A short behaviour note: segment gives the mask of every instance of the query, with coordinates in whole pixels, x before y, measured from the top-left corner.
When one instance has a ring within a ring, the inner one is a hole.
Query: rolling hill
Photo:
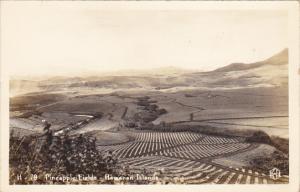
[[[272,66],[281,65],[286,65],[288,62],[288,49],[285,49],[283,50],[277,54],[263,61],[249,64],[239,63],[235,63],[228,65],[224,67],[219,68],[213,71],[217,72],[221,72],[238,71],[252,69],[264,66],[265,65],[274,65]]]
[[[27,92],[40,91],[53,91],[53,92],[66,90],[71,91],[79,91],[82,89],[108,89],[112,92],[118,90],[131,90],[135,89],[149,91],[173,91],[189,89],[223,89],[261,87],[287,87],[288,83],[288,49],[284,49],[284,50],[265,60],[254,63],[247,64],[241,63],[235,63],[207,72],[198,72],[180,69],[173,67],[166,67],[161,70],[157,69],[148,71],[125,75],[125,73],[119,73],[124,75],[113,76],[104,75],[80,77],[54,77],[39,81],[13,80],[10,83],[10,89],[11,95],[23,94]]]

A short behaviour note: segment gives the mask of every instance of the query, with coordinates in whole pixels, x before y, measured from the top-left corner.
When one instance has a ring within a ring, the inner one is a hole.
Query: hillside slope
[[[151,72],[151,73],[140,75],[135,75],[101,76],[103,75],[83,77],[54,77],[39,81],[32,81],[16,80],[12,80],[10,84],[10,92],[11,96],[23,93],[37,91],[45,91],[49,92],[63,91],[65,90],[79,92],[83,90],[104,90],[110,92],[126,90],[163,91],[175,91],[189,89],[224,89],[258,87],[287,87],[288,81],[288,50],[284,49],[283,51],[263,61],[250,64],[238,63],[231,64],[213,71],[205,72],[198,72],[183,70],[182,73],[177,69],[171,67],[168,73],[166,68],[156,75]]]
[[[246,70],[261,67],[265,65],[284,65],[288,63],[288,49],[285,49],[283,50],[277,54],[263,61],[249,64],[239,63],[235,63],[228,65],[224,67],[219,68],[213,71],[218,72],[224,72],[235,71]]]

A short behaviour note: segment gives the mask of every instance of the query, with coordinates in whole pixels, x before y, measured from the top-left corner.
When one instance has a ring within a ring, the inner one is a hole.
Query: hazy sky
[[[112,71],[127,69],[144,69],[171,66],[203,70],[211,70],[235,62],[243,62],[247,63],[263,60],[287,47],[287,13],[283,11],[261,10],[245,10],[241,11],[233,10],[192,10],[148,9],[111,9],[94,6],[79,6],[70,4],[69,6],[56,3],[31,3],[24,4],[2,4],[1,22],[3,62],[10,66],[10,75],[42,75],[50,73],[54,75],[77,74],[84,72]]]

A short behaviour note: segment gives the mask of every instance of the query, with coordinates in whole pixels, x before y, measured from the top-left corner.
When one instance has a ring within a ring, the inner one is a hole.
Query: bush
[[[273,152],[270,157],[261,157],[253,159],[250,163],[251,163],[252,168],[253,168],[261,172],[264,172],[268,174],[269,170],[273,169],[274,167],[278,168],[281,172],[282,174],[287,175],[289,174],[289,159],[287,155],[277,150]]]
[[[262,131],[255,131],[252,135],[252,136],[246,138],[246,141],[249,142],[263,143],[270,144],[272,143],[270,138],[269,135]]]
[[[95,139],[92,140],[86,137],[81,136],[77,136],[73,138],[69,138],[68,136],[62,137],[54,137],[50,146],[45,140],[37,139],[31,136],[22,138],[11,136],[10,139],[9,161],[10,165],[10,184],[32,184],[33,181],[29,179],[32,173],[38,175],[38,178],[34,184],[41,184],[45,183],[49,184],[50,181],[45,180],[44,178],[46,174],[56,175],[55,176],[72,174],[73,175],[81,174],[85,175],[92,174],[98,178],[103,176],[107,173],[113,173],[116,166],[117,160],[112,155],[104,156],[96,150]],[[17,175],[22,174],[22,180],[17,180]]]
[[[281,138],[276,136],[272,136],[271,139],[273,146],[277,148],[279,150],[286,154],[289,154],[289,140],[287,139]]]
[[[158,112],[159,115],[162,115],[167,113],[167,110],[163,108],[161,109],[159,109]]]

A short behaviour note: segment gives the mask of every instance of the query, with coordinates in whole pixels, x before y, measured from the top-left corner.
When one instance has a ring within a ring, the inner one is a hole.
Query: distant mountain
[[[191,86],[211,88],[239,88],[248,87],[246,88],[255,87],[275,87],[273,86],[288,87],[288,49],[285,49],[280,52],[265,60],[249,64],[239,63],[234,63],[217,69],[213,71],[197,73],[188,74],[184,76],[187,82],[189,81]]]
[[[224,72],[235,71],[246,70],[255,68],[260,67],[264,65],[283,65],[288,63],[288,49],[285,49],[275,55],[263,61],[249,64],[239,63],[233,63],[224,67],[219,68],[213,71],[216,72]]]
[[[175,76],[183,74],[195,72],[199,72],[199,70],[196,71],[196,70],[185,69],[177,67],[171,66],[167,66],[165,67],[153,68],[140,70],[138,69],[122,70],[107,72],[100,73],[101,76]],[[95,74],[91,76],[96,76]]]
[[[72,91],[79,92],[85,90],[109,89],[110,91],[127,90],[131,90],[135,89],[149,91],[159,90],[164,91],[175,91],[189,89],[229,89],[259,87],[287,87],[288,83],[288,50],[284,48],[284,50],[265,60],[250,64],[236,63],[208,72],[202,72],[190,70],[186,70],[174,67],[168,67],[145,70],[136,70],[115,72],[106,74],[99,74],[91,76],[71,77],[58,76],[35,81],[18,80],[14,79],[10,81],[10,96],[29,92],[48,91],[46,92],[67,91]]]

